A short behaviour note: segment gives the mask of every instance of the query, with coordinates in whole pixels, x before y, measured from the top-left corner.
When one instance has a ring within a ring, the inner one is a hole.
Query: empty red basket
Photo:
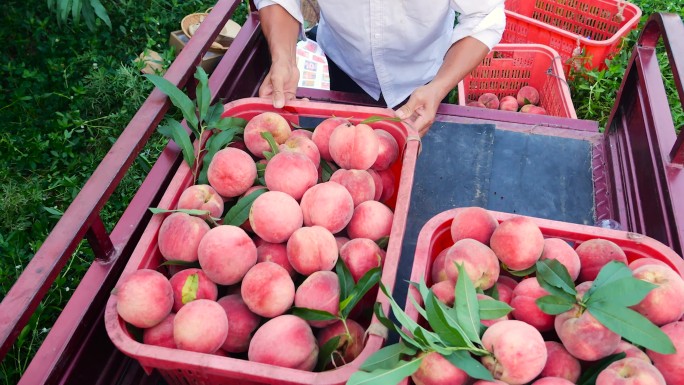
[[[546,109],[548,115],[569,118],[577,118],[570,94],[569,87],[564,75],[560,58],[557,52],[549,47],[537,44],[499,44],[488,54],[482,63],[458,84],[459,104],[464,105],[471,101],[476,101],[483,93],[494,93],[500,98],[509,95],[515,96],[520,88],[524,86],[534,86],[540,93],[540,105]]]
[[[547,45],[560,53],[565,74],[569,73],[571,66],[575,60],[589,69],[604,69],[606,60],[619,51],[622,38],[626,36],[632,28],[636,28],[642,13],[638,7],[623,0],[505,0],[507,22],[501,43],[535,43]]]

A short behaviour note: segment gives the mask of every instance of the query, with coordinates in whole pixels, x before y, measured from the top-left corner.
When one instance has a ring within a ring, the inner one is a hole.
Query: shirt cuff
[[[299,36],[299,40],[306,40],[306,37],[303,25],[303,15],[298,1],[290,0],[255,0],[255,5],[258,11],[259,10],[267,6],[275,5],[279,5],[283,7],[289,14],[299,22],[300,26]]]
[[[503,7],[497,7],[485,16],[481,17],[470,16],[468,17],[460,16],[457,24],[452,34],[451,43],[452,44],[468,36],[475,38],[487,46],[491,50],[494,46],[500,42],[506,25],[506,17]]]

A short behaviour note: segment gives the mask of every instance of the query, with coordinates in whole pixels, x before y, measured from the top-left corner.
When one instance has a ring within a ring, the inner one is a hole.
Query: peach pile
[[[522,86],[515,95],[507,95],[500,98],[494,93],[484,93],[479,96],[477,100],[468,102],[467,106],[517,112],[542,115],[547,115],[546,109],[540,105],[540,96],[538,91],[534,86]]]

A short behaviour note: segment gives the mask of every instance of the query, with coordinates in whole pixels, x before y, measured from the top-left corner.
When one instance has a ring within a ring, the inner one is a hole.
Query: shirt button
[[[377,39],[379,39],[381,36],[381,34],[377,33],[373,36]]]

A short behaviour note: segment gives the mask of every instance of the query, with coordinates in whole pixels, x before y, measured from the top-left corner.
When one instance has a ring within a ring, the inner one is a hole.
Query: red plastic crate
[[[149,374],[155,368],[169,384],[229,384],[233,385],[256,384],[344,384],[347,380],[368,357],[383,346],[385,340],[379,335],[369,334],[363,352],[353,362],[336,369],[323,372],[311,372],[252,362],[242,359],[206,354],[142,344],[136,341],[127,330],[125,322],[118,316],[116,309],[116,296],[109,299],[105,312],[105,319],[107,334],[120,351],[138,361]],[[382,274],[382,282],[391,290],[394,286],[406,223],[415,167],[420,144],[418,133],[399,122],[382,121],[371,124],[375,128],[380,128],[392,134],[402,150],[401,159],[391,167],[397,182],[394,195],[386,202],[395,212]],[[268,111],[278,112],[291,122],[299,125],[299,116],[327,118],[331,116],[344,117],[355,123],[374,115],[393,116],[392,111],[387,109],[298,101],[291,102],[282,110],[275,110],[269,100],[248,98],[226,104],[224,115],[249,119],[260,113]],[[154,215],[145,230],[120,279],[139,269],[148,268],[155,269],[164,261],[157,247],[157,234],[165,215]],[[192,174],[187,164],[183,161],[157,207],[174,209],[182,191],[193,183]],[[384,295],[379,295],[376,300],[388,311],[389,305]],[[376,323],[374,318],[369,322]]]
[[[642,13],[639,7],[622,0],[506,0],[505,5],[507,22],[501,43],[535,43],[547,45],[560,53],[565,74],[568,74],[574,58],[577,54],[576,47],[581,52],[579,60],[587,69],[606,69],[605,60],[611,57],[620,50],[621,39],[637,26]]]
[[[539,91],[540,97],[540,106],[546,109],[547,113],[552,116],[572,118],[577,118],[569,89],[558,53],[549,47],[537,44],[499,44],[493,48],[480,65],[470,73],[458,84],[459,100],[459,105],[465,105],[471,101],[476,101],[483,93],[494,93],[500,98],[509,95],[515,96],[520,88],[527,85],[535,87]]]

